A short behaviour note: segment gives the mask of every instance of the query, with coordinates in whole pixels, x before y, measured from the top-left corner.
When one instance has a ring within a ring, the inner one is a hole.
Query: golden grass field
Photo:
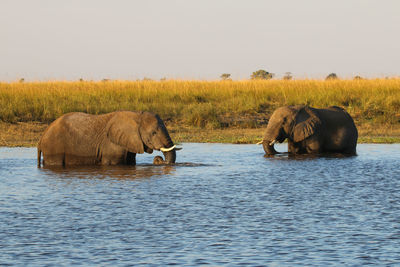
[[[74,111],[100,114],[120,110],[144,110],[158,113],[164,120],[170,130],[172,138],[179,142],[214,142],[251,143],[261,138],[269,117],[275,108],[286,105],[306,104],[315,107],[339,106],[344,108],[353,116],[360,133],[360,142],[400,142],[400,79],[373,79],[371,80],[289,80],[197,81],[174,80],[158,81],[83,81],[71,82],[65,81],[43,82],[0,82],[0,145],[34,145],[44,128],[51,122],[63,114]]]

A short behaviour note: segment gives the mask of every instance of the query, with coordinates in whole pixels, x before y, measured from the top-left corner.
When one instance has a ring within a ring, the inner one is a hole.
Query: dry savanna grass
[[[8,123],[0,122],[0,146],[6,146],[10,147],[19,146],[36,146],[37,143],[41,135],[46,128],[48,124],[38,123],[30,123],[26,122],[12,123]]]
[[[156,81],[137,81],[65,82],[61,81],[47,82],[0,83],[0,119],[3,123],[1,143],[7,145],[4,133],[6,126],[23,128],[21,122],[32,122],[48,124],[63,114],[74,111],[79,111],[94,114],[100,114],[120,110],[145,110],[157,113],[162,117],[179,141],[205,141],[247,143],[261,137],[269,117],[275,108],[285,105],[305,104],[315,107],[339,106],[345,108],[353,117],[360,131],[361,140],[373,142],[381,140],[391,142],[400,136],[400,79],[374,79],[372,80],[295,80],[285,81],[281,80],[229,81],[182,81],[178,80]],[[25,131],[32,132],[39,124],[33,126]],[[30,139],[26,133],[24,138]]]

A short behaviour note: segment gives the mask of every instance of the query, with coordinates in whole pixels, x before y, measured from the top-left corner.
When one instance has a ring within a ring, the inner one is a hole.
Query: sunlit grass
[[[118,110],[145,110],[157,113],[165,120],[188,126],[212,129],[216,129],[236,125],[234,121],[248,117],[255,116],[268,118],[275,108],[285,105],[305,104],[317,107],[324,107],[334,105],[343,107],[353,116],[358,124],[368,123],[394,125],[399,124],[400,118],[400,79],[376,79],[372,80],[334,80],[330,81],[316,80],[300,80],[284,81],[280,80],[256,81],[182,81],[178,80],[152,81],[62,82],[64,81],[46,82],[0,83],[0,120],[7,122],[29,121],[50,122],[63,114],[74,111],[86,112],[93,114],[100,114]],[[250,121],[239,126],[244,127],[254,127],[258,125]]]

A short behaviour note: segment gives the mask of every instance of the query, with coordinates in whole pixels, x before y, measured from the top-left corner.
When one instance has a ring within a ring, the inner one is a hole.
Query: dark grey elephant
[[[320,109],[300,105],[298,106],[287,106],[278,108],[273,113],[268,123],[266,131],[262,141],[257,144],[262,144],[266,154],[272,155],[277,153],[273,146],[277,142],[281,143],[288,138],[288,152],[291,154],[301,154],[310,153],[314,154],[327,152],[331,152],[347,154],[355,154],[358,136],[358,132],[353,120],[349,114],[342,108],[333,106],[328,108]]]
[[[168,164],[175,163],[177,149],[170,137],[164,123],[159,116],[148,112],[119,111],[101,115],[91,115],[79,112],[69,113],[62,116],[49,125],[40,140],[37,147],[38,153],[38,165],[40,168],[41,160],[41,154],[43,154],[43,166],[49,166],[56,165],[60,166],[77,165],[112,165],[123,164],[136,165],[136,153],[151,153],[155,150],[159,150],[163,152],[165,159],[164,163]]]

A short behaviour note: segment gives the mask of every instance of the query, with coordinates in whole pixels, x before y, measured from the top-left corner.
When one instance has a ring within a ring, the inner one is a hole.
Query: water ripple
[[[178,164],[171,166],[151,166],[153,155],[138,155],[138,165],[134,167],[102,167],[59,169],[36,169],[36,149],[18,148],[0,148],[0,266],[15,265],[114,265],[121,266],[138,264],[159,266],[170,265],[192,265],[309,266],[349,266],[376,265],[395,266],[400,264],[400,171],[398,167],[400,158],[400,145],[359,145],[357,157],[290,157],[284,154],[274,157],[265,158],[259,146],[248,145],[198,144],[184,144],[185,149],[178,153]],[[277,146],[281,152],[285,148]]]

